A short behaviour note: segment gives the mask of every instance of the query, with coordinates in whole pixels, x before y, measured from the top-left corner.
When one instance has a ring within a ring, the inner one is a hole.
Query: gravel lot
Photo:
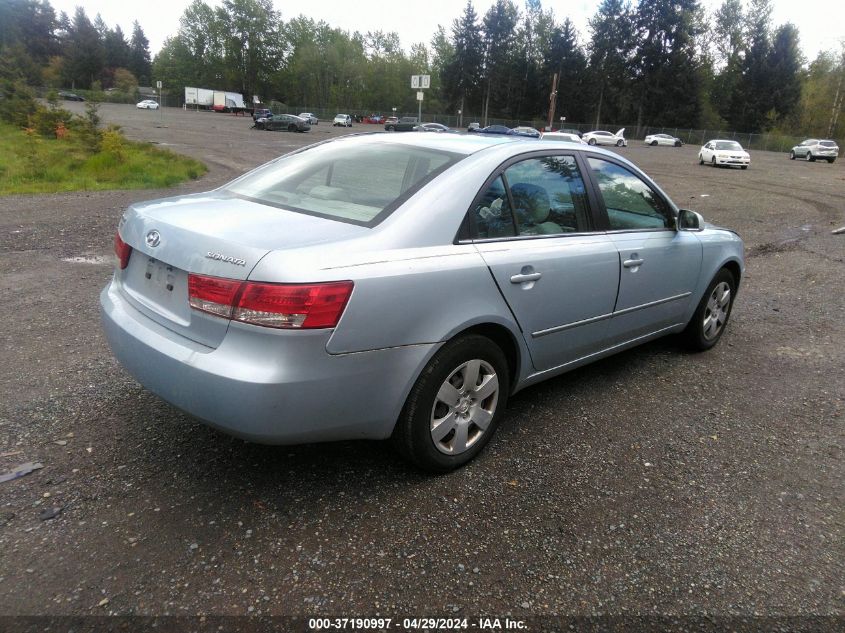
[[[845,236],[830,231],[845,224],[845,158],[833,164],[792,162],[783,154],[753,152],[749,171],[700,167],[695,146],[650,148],[635,142],[620,152],[651,174],[678,203],[698,210],[711,222],[737,229],[747,242],[748,266],[731,323],[717,349],[693,356],[664,339],[541,384],[516,396],[494,442],[478,460],[456,473],[432,478],[411,469],[379,442],[290,447],[251,445],[208,430],[142,389],[113,361],[99,328],[98,294],[112,273],[111,243],[121,211],[133,201],[208,189],[297,146],[349,132],[322,122],[307,135],[250,130],[250,118],[170,110],[160,113],[104,104],[103,120],[119,123],[130,138],[150,140],[204,160],[211,168],[206,178],[168,190],[0,197],[0,440],[0,473],[32,460],[45,467],[23,478],[0,484],[0,614],[243,615],[407,615],[686,614],[788,616],[845,614],[843,425],[845,405]],[[39,518],[50,508],[62,509],[54,519]]]

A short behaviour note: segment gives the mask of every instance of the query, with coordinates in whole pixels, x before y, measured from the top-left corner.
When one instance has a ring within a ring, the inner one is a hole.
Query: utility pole
[[[548,125],[549,131],[552,131],[554,118],[556,107],[557,87],[558,77],[558,73],[555,73],[553,77],[552,87],[550,97],[550,103]]]

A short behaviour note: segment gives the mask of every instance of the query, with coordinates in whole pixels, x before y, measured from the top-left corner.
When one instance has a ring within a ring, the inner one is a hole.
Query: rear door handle
[[[511,283],[518,284],[528,282],[532,282],[540,279],[542,275],[540,272],[536,272],[532,273],[524,274],[519,274],[513,275],[510,279]]]
[[[644,263],[644,259],[628,259],[623,262],[623,266],[627,268],[638,267]]]

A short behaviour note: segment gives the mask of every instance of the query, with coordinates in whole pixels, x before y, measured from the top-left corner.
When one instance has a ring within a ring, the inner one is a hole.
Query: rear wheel
[[[473,334],[459,338],[445,345],[431,360],[421,374],[411,391],[401,413],[392,437],[393,443],[404,457],[423,469],[433,472],[448,472],[466,464],[478,454],[494,434],[507,402],[509,379],[508,365],[502,350],[491,340],[483,336]]]
[[[707,289],[690,321],[682,335],[689,347],[694,350],[705,351],[715,346],[721,338],[730,315],[736,290],[736,281],[731,272],[723,268],[717,274],[711,282]]]
[[[622,147],[623,146],[623,142],[622,140],[618,140],[616,143],[617,148],[618,147]]]
[[[683,145],[682,141],[678,140],[676,140],[674,144],[675,147],[680,147]]]

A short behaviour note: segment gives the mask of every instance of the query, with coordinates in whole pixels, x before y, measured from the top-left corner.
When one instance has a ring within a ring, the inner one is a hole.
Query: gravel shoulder
[[[728,330],[718,347],[706,354],[686,354],[667,338],[570,373],[517,394],[492,446],[469,467],[442,477],[427,477],[407,466],[379,442],[353,442],[291,447],[258,446],[229,438],[191,420],[138,386],[112,359],[99,328],[98,296],[111,274],[111,241],[122,210],[133,201],[208,189],[291,149],[349,132],[322,122],[305,135],[251,130],[248,117],[166,110],[163,116],[129,106],[103,105],[103,120],[120,123],[129,138],[149,140],[205,161],[211,169],[205,178],[166,191],[98,192],[0,198],[0,351],[0,473],[30,460],[45,466],[18,480],[0,483],[0,614],[104,615],[277,615],[626,614],[842,615],[845,598],[843,419],[845,412],[845,236],[830,231],[845,224],[845,159],[832,164],[792,162],[783,154],[754,152],[747,172],[697,165],[697,147],[629,147],[619,151],[643,168],[680,204],[700,211],[708,221],[736,229],[747,242],[748,268]],[[58,517],[41,521],[42,511],[61,507]],[[377,126],[356,125],[350,132],[377,130]]]

